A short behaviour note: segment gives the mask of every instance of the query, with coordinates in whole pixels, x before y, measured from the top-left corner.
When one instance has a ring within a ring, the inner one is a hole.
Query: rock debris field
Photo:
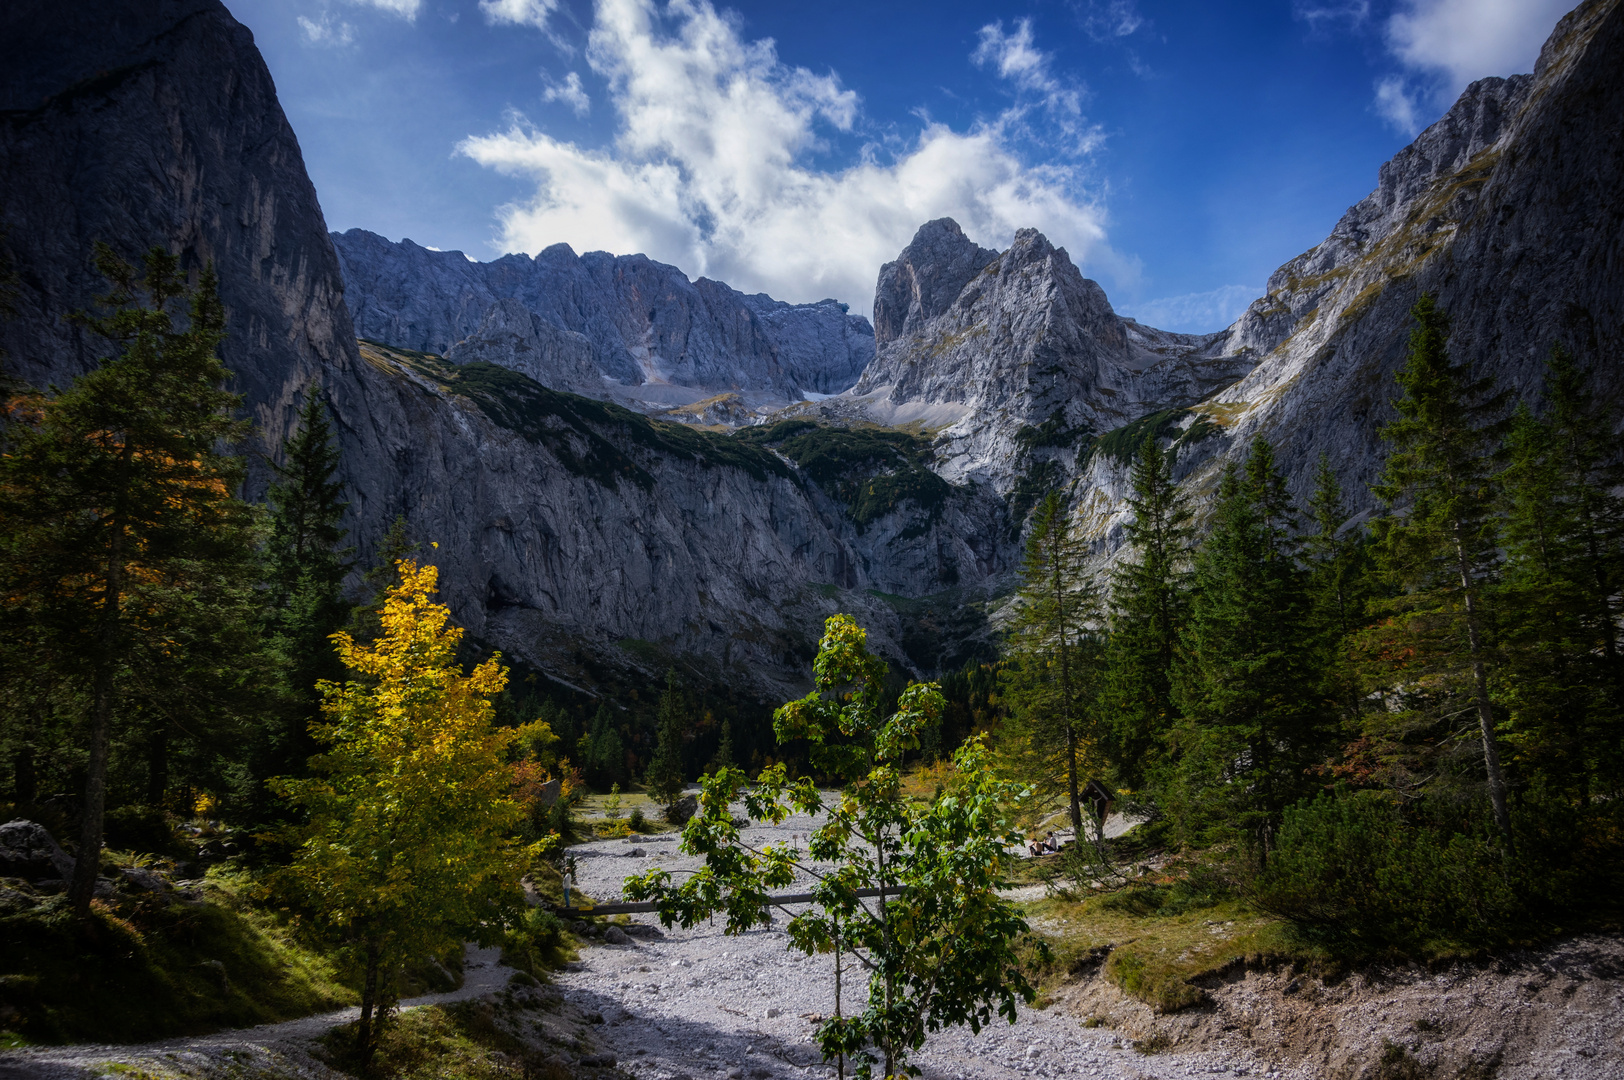
[[[808,957],[790,948],[781,912],[775,926],[730,937],[720,924],[662,930],[663,937],[634,936],[625,944],[586,947],[579,969],[558,974],[557,984],[576,1009],[603,1014],[606,1023],[595,1030],[602,1050],[615,1056],[621,1070],[642,1080],[788,1080],[836,1075],[812,1040],[813,1017],[834,1011],[834,965],[830,956]],[[1045,1010],[1022,1007],[1014,1026],[1001,1018],[975,1036],[966,1027],[937,1032],[913,1059],[927,1077],[954,1080],[976,1077],[1049,1077],[1156,1078],[1313,1075],[1275,1069],[1250,1057],[1204,1053],[1138,1054],[1121,1034],[1106,1028],[1084,1029],[1080,1019],[1057,1007]],[[623,879],[656,866],[673,872],[698,868],[701,860],[680,854],[675,835],[598,842],[574,847],[578,887],[602,904],[618,900]],[[804,838],[818,823],[809,817],[791,817],[779,826],[750,826],[743,837],[752,846]],[[848,967],[843,984],[843,1006],[860,1010],[866,997],[866,977]],[[656,916],[638,914],[633,922],[658,927]]]

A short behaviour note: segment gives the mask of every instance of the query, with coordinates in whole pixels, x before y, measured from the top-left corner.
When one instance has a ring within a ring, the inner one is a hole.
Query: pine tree
[[[1099,767],[1097,690],[1102,612],[1097,588],[1085,574],[1086,544],[1071,523],[1064,500],[1052,491],[1037,508],[1022,567],[1023,582],[1011,631],[1012,663],[1005,673],[1006,701],[1011,711],[1000,743],[1006,771],[1035,787],[1040,798],[1064,800],[1077,839],[1084,837],[1081,802],[1085,773]]]
[[[1347,722],[1357,721],[1362,693],[1356,671],[1347,661],[1346,643],[1350,635],[1368,623],[1367,606],[1373,595],[1369,546],[1362,531],[1346,528],[1349,519],[1340,485],[1327,454],[1321,453],[1316,471],[1315,488],[1309,506],[1313,530],[1303,538],[1319,640],[1325,655],[1326,697],[1338,702]]]
[[[1392,511],[1374,523],[1376,565],[1396,597],[1381,608],[1395,617],[1388,631],[1406,639],[1409,653],[1399,677],[1411,684],[1428,677],[1443,689],[1432,712],[1440,718],[1460,711],[1459,698],[1477,721],[1490,803],[1508,853],[1514,844],[1490,690],[1491,643],[1484,597],[1498,570],[1495,455],[1505,429],[1505,394],[1495,393],[1490,378],[1473,379],[1466,365],[1453,363],[1448,356],[1449,319],[1426,294],[1412,310],[1416,322],[1406,363],[1396,376],[1404,395],[1394,403],[1399,417],[1382,427],[1381,436],[1392,448],[1374,492]]]
[[[72,905],[87,918],[101,851],[112,731],[130,690],[126,675],[143,646],[161,652],[161,643],[190,608],[176,598],[223,589],[253,564],[253,511],[234,496],[244,475],[241,459],[223,449],[244,436],[247,425],[231,417],[241,398],[221,388],[229,375],[217,355],[225,321],[211,267],[190,290],[176,258],[157,248],[147,253],[140,273],[101,245],[96,264],[114,287],[103,300],[112,313],[83,319],[88,330],[116,345],[117,353],[55,395],[32,393],[15,402],[0,476],[7,606],[27,618],[63,665],[62,679],[80,679],[87,688],[88,755],[77,864],[71,888]],[[179,329],[170,308],[185,303],[189,316]]]
[[[382,630],[378,612],[398,574],[397,565],[401,560],[415,558],[421,546],[412,537],[409,525],[404,514],[398,514],[376,548],[372,563],[362,575],[364,600],[351,609],[348,631],[357,640],[369,641],[375,639]]]
[[[1189,615],[1181,633],[1181,647],[1174,674],[1173,697],[1183,718],[1172,737],[1178,752],[1166,796],[1187,839],[1214,840],[1235,832],[1250,839],[1265,860],[1285,807],[1304,793],[1304,767],[1320,759],[1325,740],[1322,651],[1318,647],[1308,577],[1296,559],[1292,507],[1270,445],[1260,434],[1252,441],[1244,478],[1233,464],[1222,476],[1215,527],[1197,552]]]
[[[1144,442],[1135,461],[1127,505],[1133,517],[1124,527],[1129,555],[1117,568],[1112,578],[1110,636],[1106,651],[1105,706],[1114,715],[1108,754],[1120,788],[1142,789],[1157,748],[1175,715],[1170,688],[1180,626],[1188,605],[1189,548],[1193,535],[1190,510],[1173,477],[1174,458],[1150,435]]]
[[[710,762],[710,771],[717,772],[723,769],[735,767],[735,760],[730,719],[725,717],[721,723],[719,739],[717,749]]]
[[[684,781],[682,750],[685,734],[689,726],[689,711],[675,668],[670,668],[667,674],[666,687],[659,700],[657,726],[657,746],[646,771],[645,784],[650,794],[663,803],[671,802],[681,793]]]

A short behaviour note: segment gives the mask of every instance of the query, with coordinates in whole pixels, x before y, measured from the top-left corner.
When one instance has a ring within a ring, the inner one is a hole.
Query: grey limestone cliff
[[[552,377],[533,366],[525,370],[542,381],[651,407],[690,402],[720,391],[758,391],[780,404],[801,399],[805,393],[837,393],[852,385],[873,354],[873,334],[866,319],[851,315],[836,301],[790,305],[763,295],[748,296],[709,278],[691,281],[678,269],[640,255],[576,254],[566,244],[553,245],[534,257],[512,254],[488,263],[474,263],[461,253],[432,251],[406,240],[396,243],[362,229],[333,235],[345,276],[347,300],[360,337],[419,351],[507,363],[512,353],[504,343],[485,353],[490,336],[480,330],[500,305],[508,305],[497,318],[507,324],[520,306],[542,326],[585,338],[600,379],[592,388],[579,383],[572,368]]]

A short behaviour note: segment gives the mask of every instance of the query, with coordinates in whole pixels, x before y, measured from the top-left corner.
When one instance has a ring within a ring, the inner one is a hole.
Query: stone
[[[652,925],[639,923],[630,923],[622,928],[623,932],[631,937],[645,939],[662,939],[665,935],[659,928]]]
[[[693,795],[683,795],[673,801],[664,808],[663,815],[668,823],[679,826],[686,824],[698,810],[698,798]]]
[[[617,1062],[616,1056],[612,1054],[594,1054],[582,1056],[577,1064],[589,1068],[613,1068]]]
[[[614,945],[627,945],[633,942],[620,926],[609,926],[604,933],[604,939],[607,944]]]
[[[767,1018],[775,1018],[781,1015],[781,1010],[776,1007],[769,1007],[765,1014]]]
[[[139,891],[155,894],[169,894],[172,890],[172,886],[163,876],[149,869],[140,867],[125,867],[120,870],[121,881],[127,886]]]
[[[0,825],[0,877],[15,877],[30,881],[40,881],[44,879],[71,879],[75,860],[64,852],[44,827],[32,821],[17,819]]]

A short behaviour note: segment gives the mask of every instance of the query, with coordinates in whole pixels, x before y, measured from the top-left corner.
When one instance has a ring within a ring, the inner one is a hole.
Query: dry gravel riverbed
[[[642,1080],[794,1080],[835,1075],[811,1040],[814,1016],[834,1011],[834,977],[831,957],[806,957],[789,947],[782,914],[776,926],[729,937],[719,925],[663,931],[665,937],[585,948],[579,970],[559,974],[557,983],[577,1009],[601,1012],[607,1021],[597,1032],[599,1044],[618,1058],[620,1069]],[[1139,1054],[1120,1033],[1107,1028],[1085,1029],[1078,1018],[1058,1008],[1043,1010],[1022,1007],[1015,1025],[1001,1019],[975,1036],[966,1028],[936,1033],[914,1059],[928,1077],[952,1080],[1025,1077],[1180,1078],[1314,1075],[1291,1069],[1278,1070],[1244,1052]],[[700,861],[678,853],[675,835],[596,842],[572,848],[579,887],[603,904],[617,899],[623,878],[656,866],[673,871],[696,868]],[[751,826],[744,833],[752,845],[804,838],[817,822],[794,816],[779,826]],[[843,996],[846,1007],[862,1003],[866,981],[848,970]],[[633,921],[657,926],[654,915],[635,915]]]

